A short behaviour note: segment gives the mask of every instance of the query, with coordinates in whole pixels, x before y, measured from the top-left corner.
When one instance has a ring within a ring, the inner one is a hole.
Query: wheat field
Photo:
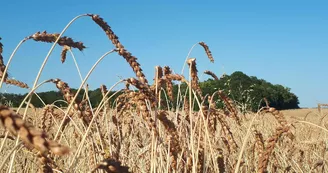
[[[60,34],[56,33],[38,32],[23,39],[18,45],[6,65],[1,54],[3,49],[0,43],[0,88],[4,83],[28,89],[29,93],[19,107],[14,108],[6,105],[0,105],[0,117],[1,121],[0,136],[0,172],[41,172],[45,173],[58,172],[108,172],[112,173],[143,172],[159,173],[174,172],[178,173],[219,172],[328,172],[327,164],[328,152],[328,121],[326,117],[328,110],[302,109],[279,111],[267,104],[256,112],[241,112],[231,99],[222,90],[218,90],[210,95],[204,95],[199,85],[197,65],[201,60],[187,56],[184,68],[190,72],[188,76],[177,74],[168,66],[155,66],[155,76],[146,77],[142,70],[137,58],[125,48],[108,24],[99,15],[91,14],[86,14],[75,17]],[[63,81],[57,78],[40,82],[39,77],[49,57],[56,45],[62,47],[61,62],[65,62],[67,53],[74,49],[83,50],[85,47],[83,42],[76,42],[71,38],[63,35],[67,28],[81,17],[88,18],[101,29],[116,48],[103,55],[90,70],[77,91],[73,92],[69,85],[69,81]],[[83,100],[78,100],[77,96],[81,89],[88,90],[86,82],[92,72],[105,56],[115,52],[123,57],[135,73],[135,78],[122,79],[113,86],[109,87],[102,85],[101,89],[103,98],[97,107],[92,107],[89,99],[88,92],[84,92]],[[53,44],[32,87],[23,82],[8,77],[7,72],[15,53],[23,43],[30,40]],[[50,105],[44,104],[44,108],[35,108],[31,103],[31,97],[37,97],[42,100],[35,91],[45,83],[51,83],[57,87],[68,107],[58,107],[54,104]],[[204,42],[199,42],[192,47],[202,46],[210,62],[215,62],[208,45]],[[178,95],[173,94],[173,83],[187,84],[187,91],[179,90]],[[122,85],[126,87],[115,94],[109,94],[116,85]],[[215,104],[218,99],[226,106],[220,110]],[[212,71],[204,71],[216,80],[220,80]],[[120,94],[113,104],[108,101],[119,93]],[[168,106],[173,99],[177,101],[176,105]],[[153,84],[149,84],[149,79],[153,79]]]

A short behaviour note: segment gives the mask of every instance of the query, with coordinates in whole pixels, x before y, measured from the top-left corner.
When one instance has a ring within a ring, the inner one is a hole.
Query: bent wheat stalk
[[[235,171],[233,172],[238,173],[239,171],[239,170],[241,163],[242,160],[241,160],[245,149],[247,144],[248,139],[251,133],[251,130],[255,120],[262,110],[261,108],[252,119],[248,127],[246,135],[244,139],[243,138],[243,142],[241,150],[238,157],[237,163],[235,167]]]
[[[104,99],[109,93],[111,91],[119,84],[123,82],[123,80],[120,80],[111,87],[105,95],[104,97],[99,104],[99,105],[94,114],[96,116],[93,116],[87,129],[86,130],[85,134],[84,134],[82,139],[81,142],[77,148],[77,150],[73,158],[72,159],[68,169],[71,170],[73,165],[76,160],[76,159],[80,154],[82,147],[83,146],[87,136],[91,128],[91,126],[95,119],[99,114],[100,110],[103,108],[104,104],[105,101],[107,101],[113,97],[113,96],[118,93],[116,92],[108,98],[108,100],[104,100]],[[82,83],[79,89],[81,89],[83,84],[88,77],[90,75],[87,75],[87,76]],[[93,69],[91,69],[90,74],[92,70]],[[56,134],[55,138],[56,140],[56,136],[57,136]],[[72,104],[69,105],[72,106]]]
[[[97,61],[91,68],[82,82],[81,82],[80,86],[76,92],[74,97],[68,107],[62,122],[61,123],[59,129],[61,129],[65,121],[65,119],[68,115],[69,110],[72,108],[73,104],[82,88],[93,71],[100,62],[108,55],[116,51],[117,50],[110,50],[112,51],[107,52],[97,60]],[[58,136],[59,138],[59,133],[62,131],[58,130],[57,131],[57,132],[55,136],[55,138],[56,140]]]
[[[69,27],[71,24],[79,18],[87,15],[83,14],[76,17],[71,20],[59,35],[55,42],[53,44],[51,48],[48,52],[48,53],[43,62],[36,77],[33,85],[32,90],[36,87],[42,72],[50,56],[59,40],[59,39]],[[3,73],[6,74],[7,71],[13,57],[17,51],[18,49],[28,38],[25,38],[17,45],[15,49],[11,55],[9,59],[6,67]],[[12,169],[14,160],[15,160],[16,152],[14,151],[11,162],[9,170],[9,173]],[[5,76],[3,75],[1,79],[0,85],[0,89],[2,86],[3,81],[4,83]],[[32,99],[32,97],[29,97],[28,103],[30,103]],[[23,119],[25,119],[26,113],[26,111],[23,116]],[[15,146],[19,145],[18,144],[18,141],[17,139]],[[26,110],[27,112],[27,109]]]
[[[141,82],[147,86],[148,86],[148,82],[142,70],[140,65],[137,61],[137,58],[130,53],[130,52],[126,50],[119,40],[118,38],[112,30],[110,26],[98,15],[92,14],[88,14],[96,24],[97,24],[101,27],[108,37],[112,42],[114,46],[118,49],[118,54],[124,57],[125,59],[129,64]]]
[[[78,19],[82,17],[88,16],[85,14],[81,14],[83,15],[79,15],[74,18],[69,22],[58,36],[58,37],[54,43],[53,44],[45,58],[41,66],[34,83],[33,86],[34,88],[37,84],[37,82],[38,82],[42,72],[50,56],[54,49],[60,38],[71,25],[74,22]],[[21,40],[12,53],[8,61],[5,69],[3,73],[6,74],[10,64],[14,56],[18,50],[21,45],[30,38],[27,37],[22,40]],[[0,84],[0,88],[1,88],[5,78],[5,76],[2,76]]]

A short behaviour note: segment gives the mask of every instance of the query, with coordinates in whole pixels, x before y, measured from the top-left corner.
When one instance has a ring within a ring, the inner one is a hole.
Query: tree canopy
[[[271,107],[275,107],[277,109],[293,109],[298,108],[299,101],[297,96],[293,93],[292,93],[290,88],[277,84],[272,84],[262,79],[258,79],[257,77],[253,76],[248,76],[242,72],[236,71],[230,75],[226,75],[218,80],[217,81],[210,79],[205,81],[200,84],[204,94],[210,94],[219,89],[223,90],[231,98],[232,98],[241,109],[256,111],[260,106],[265,106],[265,102],[262,100],[265,98],[267,99]]]

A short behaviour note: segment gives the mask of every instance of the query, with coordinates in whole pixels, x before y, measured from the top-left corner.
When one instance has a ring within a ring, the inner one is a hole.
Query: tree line
[[[216,91],[221,90],[234,101],[236,106],[243,111],[257,111],[260,107],[265,106],[264,97],[268,100],[270,106],[280,110],[285,109],[293,109],[298,108],[299,101],[297,96],[291,92],[291,89],[278,84],[271,84],[271,83],[253,76],[248,76],[242,72],[237,71],[229,75],[224,75],[218,80],[208,79],[199,83],[204,96],[213,94]],[[45,104],[51,104],[53,103],[58,106],[67,106],[60,91],[39,92],[38,95],[42,99]],[[9,104],[13,107],[18,107],[27,94],[0,93],[0,104]],[[100,88],[88,91],[88,96],[93,107],[97,107],[103,97]],[[184,95],[187,90],[187,85],[182,83],[179,87],[176,83],[173,89],[173,95],[176,97],[180,87],[180,95]],[[42,107],[44,106],[38,97],[34,96],[33,95],[31,103],[36,107]],[[218,107],[224,107],[223,103],[216,95],[214,98]],[[84,89],[79,94],[77,99],[81,100],[84,96]],[[176,105],[176,98],[168,102],[171,106]],[[118,94],[109,100],[112,105],[119,94]],[[72,93],[76,93],[76,89],[72,89]],[[162,98],[165,99],[164,94],[162,94]],[[114,93],[116,91],[112,91],[110,95]],[[167,105],[163,104],[163,108]]]

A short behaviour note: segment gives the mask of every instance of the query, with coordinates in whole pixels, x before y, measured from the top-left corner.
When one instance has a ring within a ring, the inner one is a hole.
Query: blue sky
[[[13,50],[21,39],[38,31],[60,32],[72,18],[80,14],[89,13],[98,14],[106,20],[118,36],[125,47],[137,57],[149,81],[153,78],[155,65],[169,65],[175,72],[180,73],[185,58],[192,45],[200,41],[206,42],[209,46],[215,59],[215,64],[210,63],[201,47],[196,47],[190,56],[196,58],[199,72],[206,70],[211,70],[219,75],[224,73],[230,74],[235,71],[242,71],[248,75],[256,76],[275,84],[281,84],[290,88],[299,98],[301,107],[314,107],[318,103],[328,103],[327,81],[328,71],[328,2],[324,1],[277,0],[273,1],[147,1],[77,1],[73,0],[41,1],[24,1],[15,0],[1,2],[0,13],[0,36],[4,45],[4,57],[6,63]],[[77,41],[83,41],[88,48],[81,52],[73,50],[82,71],[82,76],[86,74],[91,67],[102,54],[114,48],[100,28],[89,18],[81,18],[74,23],[64,35],[70,36]],[[35,43],[31,40],[23,44],[14,58],[9,71],[11,76],[32,85],[42,62],[52,44]],[[134,76],[131,69],[122,57],[114,54],[107,57],[94,72],[88,82],[91,89],[98,88],[101,84],[105,84],[109,87],[119,80],[118,76],[125,78]],[[41,77],[41,81],[50,78],[59,78],[68,82],[71,87],[77,87],[81,82],[70,55],[64,65],[60,63],[60,53],[61,47],[57,46],[48,63]],[[0,92],[17,92],[22,93],[27,91],[13,87],[4,87]],[[47,84],[37,91],[52,90],[56,88],[51,84]],[[207,79],[202,74],[200,79]]]

